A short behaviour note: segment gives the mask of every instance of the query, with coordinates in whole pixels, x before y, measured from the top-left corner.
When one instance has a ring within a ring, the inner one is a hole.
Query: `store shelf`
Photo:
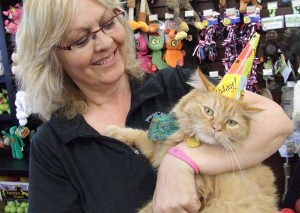
[[[12,119],[12,115],[10,114],[3,114],[1,115],[0,116],[0,121],[11,121]]]
[[[10,147],[5,147],[7,148],[1,148],[0,151],[0,160],[1,164],[0,169],[0,176],[9,176],[28,177],[29,175],[29,151],[27,150],[24,151],[24,158],[20,160],[14,159],[13,159],[11,155],[11,151]]]

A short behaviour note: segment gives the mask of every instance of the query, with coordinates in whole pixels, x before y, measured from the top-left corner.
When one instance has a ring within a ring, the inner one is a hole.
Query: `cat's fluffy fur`
[[[214,91],[214,85],[207,81],[200,70],[197,75],[194,76],[190,83],[194,88],[178,102],[172,111],[175,112],[180,128],[165,141],[154,143],[148,140],[148,132],[129,128],[120,128],[116,126],[109,126],[106,130],[106,134],[123,142],[129,145],[135,145],[139,150],[145,154],[154,167],[158,167],[162,159],[169,148],[183,141],[190,136],[194,136],[200,141],[210,144],[220,146],[230,152],[239,148],[239,143],[242,143],[244,139],[248,137],[250,126],[251,114],[259,112],[260,110],[252,107],[241,101],[227,98]],[[204,213],[269,213],[279,212],[277,206],[276,188],[274,184],[275,178],[270,168],[263,165],[259,165],[249,169],[226,173],[214,176],[202,175],[197,175],[195,179],[199,198],[201,202],[201,208],[199,212]],[[151,202],[139,212],[151,213]],[[230,159],[234,163],[238,163],[238,159]]]

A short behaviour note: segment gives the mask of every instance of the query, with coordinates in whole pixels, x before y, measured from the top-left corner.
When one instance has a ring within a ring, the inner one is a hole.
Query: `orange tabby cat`
[[[154,143],[149,141],[147,131],[128,128],[120,128],[116,126],[109,126],[106,130],[106,134],[123,142],[129,145],[135,145],[139,150],[145,154],[154,167],[158,167],[162,159],[169,148],[185,140],[189,137],[194,137],[201,142],[223,147],[229,152],[239,148],[239,144],[248,137],[250,126],[251,114],[258,112],[262,110],[250,106],[244,102],[225,97],[214,91],[214,85],[209,82],[203,75],[201,71],[198,71],[189,83],[194,89],[184,96],[172,110],[177,117],[180,128],[166,140]],[[215,176],[201,175],[197,175],[195,179],[199,198],[201,202],[201,208],[199,212],[204,213],[273,213],[278,212],[277,205],[276,188],[274,184],[275,178],[270,168],[263,165],[259,165],[252,168],[235,172],[229,172]],[[152,204],[150,201],[139,213],[152,213]],[[239,159],[235,159],[237,163]]]

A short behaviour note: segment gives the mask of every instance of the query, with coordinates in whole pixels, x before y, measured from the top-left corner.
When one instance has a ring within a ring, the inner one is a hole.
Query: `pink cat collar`
[[[184,161],[193,168],[194,171],[196,175],[200,173],[200,170],[197,164],[188,156],[181,150],[176,147],[171,147],[170,149],[169,147],[168,153],[169,153],[174,156]]]

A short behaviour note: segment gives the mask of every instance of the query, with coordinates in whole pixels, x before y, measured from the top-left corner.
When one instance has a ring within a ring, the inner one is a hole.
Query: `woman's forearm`
[[[197,163],[202,174],[208,174],[212,175],[230,171],[242,169],[251,167],[261,162],[275,153],[284,142],[286,138],[292,133],[293,129],[292,123],[291,121],[278,104],[268,99],[256,94],[247,91],[244,100],[254,106],[263,109],[263,111],[255,114],[253,114],[253,121],[251,121],[251,128],[249,137],[233,151],[228,151],[223,148],[204,144],[196,148],[188,148],[185,142],[178,145],[188,155]]]

